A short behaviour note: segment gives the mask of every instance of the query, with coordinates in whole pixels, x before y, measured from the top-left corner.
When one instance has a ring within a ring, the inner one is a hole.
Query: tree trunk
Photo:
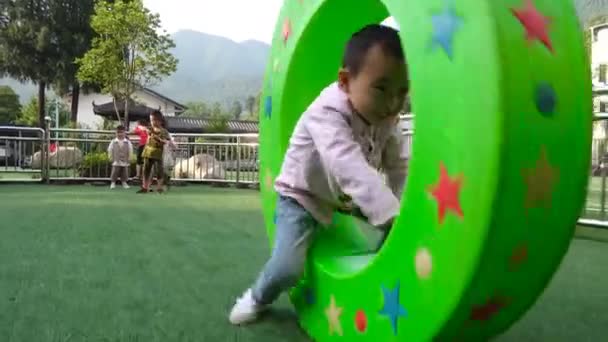
[[[45,105],[46,107],[45,98],[46,82],[42,81],[40,81],[38,87],[38,111],[39,123],[39,127],[45,129]]]
[[[72,93],[71,114],[71,121],[75,128],[77,127],[78,111],[79,100],[80,90],[80,86],[79,82],[74,82],[73,86],[72,87]]]
[[[122,124],[122,119],[121,119],[119,111],[117,105],[116,101],[116,97],[114,95],[113,97],[113,103],[116,115],[117,115],[117,120],[119,124]]]
[[[125,99],[124,114],[124,118],[125,124],[124,122],[125,130],[128,131],[129,131],[129,122],[130,124],[129,115],[129,103],[128,96],[126,100]]]

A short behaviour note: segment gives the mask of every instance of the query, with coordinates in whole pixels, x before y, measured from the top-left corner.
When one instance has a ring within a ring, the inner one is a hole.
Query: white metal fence
[[[107,147],[116,134],[112,131],[104,131],[65,129],[50,129],[45,130],[37,128],[0,126],[0,182],[51,181],[109,181],[111,170],[111,163],[107,155]],[[259,185],[258,134],[172,134],[177,146],[175,152],[176,164],[170,178],[175,182],[226,183],[236,184]],[[599,112],[595,117],[596,122],[604,120],[606,124],[602,134],[596,134],[593,139],[587,202],[580,223],[604,228],[608,228],[608,114]],[[403,133],[407,138],[407,147],[411,150],[414,133],[413,115],[402,116]],[[130,175],[135,176],[135,157],[133,157]],[[131,137],[135,150],[138,144],[135,137]]]

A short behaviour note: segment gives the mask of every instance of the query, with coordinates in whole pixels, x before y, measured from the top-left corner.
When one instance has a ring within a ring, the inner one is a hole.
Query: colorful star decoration
[[[363,333],[367,330],[367,318],[365,313],[363,310],[359,310],[356,312],[355,319],[355,326],[358,332]]]
[[[504,308],[508,305],[508,300],[505,298],[495,296],[491,298],[486,302],[482,305],[478,306],[474,306],[471,312],[470,319],[476,321],[486,321],[492,318]]]
[[[456,30],[459,29],[462,24],[462,19],[456,15],[452,2],[449,0],[445,0],[445,7],[441,13],[432,16],[433,33],[432,42],[433,46],[440,46],[445,52],[450,60],[453,58],[453,41]]]
[[[329,335],[332,336],[335,332],[339,336],[343,336],[343,332],[339,317],[342,314],[343,308],[337,307],[334,295],[332,295],[330,300],[330,304],[325,311],[326,316],[328,320],[329,326]]]
[[[274,180],[273,182],[273,177],[271,171],[269,170],[267,170],[265,175],[264,184],[265,186],[267,191],[272,191]]]
[[[265,113],[265,117],[269,119],[271,118],[272,112],[272,97],[270,96],[266,96],[264,105]]]
[[[398,280],[394,289],[390,290],[382,286],[382,291],[384,298],[384,305],[379,313],[382,315],[386,315],[390,320],[392,327],[394,335],[397,335],[398,329],[398,321],[399,317],[404,317],[407,315],[407,311],[402,307],[399,300],[400,285]]]
[[[430,190],[432,195],[438,203],[438,219],[440,224],[443,223],[446,213],[449,210],[455,213],[458,217],[463,218],[464,214],[460,205],[459,196],[463,179],[462,174],[451,179],[444,164],[440,163],[440,178],[437,184]]]
[[[509,262],[509,269],[511,270],[515,270],[528,260],[528,248],[527,244],[521,244],[514,249],[510,257]]]
[[[547,117],[553,115],[556,105],[557,101],[557,97],[554,88],[548,83],[544,82],[537,85],[536,94],[536,102],[537,110],[542,114]]]
[[[315,301],[315,297],[314,290],[310,287],[306,287],[305,291],[304,292],[304,296],[305,302],[309,305],[314,305]]]
[[[544,145],[541,149],[541,153],[534,168],[521,170],[527,187],[525,202],[525,208],[528,209],[541,205],[545,208],[550,208],[551,206],[553,185],[556,182],[559,175],[559,170],[551,166],[547,158],[547,153]]]
[[[551,40],[550,40],[548,27],[551,22],[551,18],[544,16],[535,6],[532,0],[525,0],[525,7],[518,9],[511,9],[514,16],[519,20],[526,30],[526,39],[530,42],[537,40],[541,42],[552,52],[554,52]]]
[[[290,19],[286,18],[283,23],[282,33],[283,41],[286,44],[290,37],[292,32]]]

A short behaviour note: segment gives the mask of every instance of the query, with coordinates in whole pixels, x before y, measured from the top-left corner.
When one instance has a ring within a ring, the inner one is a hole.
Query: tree
[[[245,102],[245,106],[248,112],[249,112],[249,116],[253,116],[254,114],[255,104],[256,100],[254,96],[248,96]]]
[[[243,111],[243,107],[241,103],[240,102],[235,100],[232,106],[231,113],[233,118],[237,120],[239,120]]]
[[[70,122],[70,113],[67,107],[63,101],[56,99],[47,99],[45,101],[45,111],[51,119],[51,127],[55,127],[57,104],[59,105],[59,114],[58,116],[60,128],[73,127],[75,126]],[[39,103],[37,97],[32,97],[27,104],[23,107],[16,120],[16,123],[22,125],[33,126],[37,124],[38,120],[38,113]]]
[[[189,102],[185,105],[188,109],[182,114],[183,116],[194,117],[205,117],[210,115],[209,110],[207,104],[204,102]]]
[[[142,0],[117,0],[113,2],[102,0],[95,4],[95,13],[91,20],[91,26],[97,35],[93,40],[91,49],[81,58],[76,60],[80,67],[76,77],[82,82],[87,82],[101,85],[102,91],[113,95],[118,120],[122,122],[115,102],[124,100],[124,123],[128,129],[129,121],[129,101],[134,93],[139,89],[153,85],[176,70],[177,60],[169,51],[175,46],[169,35],[165,33],[159,34],[160,20],[158,15],[152,13],[143,6]]]
[[[26,1],[0,0],[0,75],[7,75],[22,81],[32,81],[38,84],[38,114],[37,122],[39,127],[44,127],[45,107],[45,91],[56,77],[57,73],[57,66],[61,60],[57,36],[54,30],[52,16],[50,10],[52,0],[30,0]]]
[[[21,111],[21,107],[18,95],[14,91],[11,87],[7,86],[0,86],[0,124],[5,123],[12,123],[16,120],[18,116]]]
[[[94,12],[95,0],[57,0],[52,2],[51,9],[55,30],[57,34],[58,42],[61,47],[60,54],[62,62],[57,65],[58,71],[58,75],[54,82],[54,89],[57,94],[61,96],[71,93],[71,115],[70,120],[75,124],[77,120],[80,93],[82,88],[85,92],[92,91],[99,91],[99,87],[89,84],[81,84],[76,77],[78,67],[74,60],[83,57],[86,52],[91,48],[91,43],[95,33],[90,24],[91,18]]]
[[[221,104],[218,102],[214,102],[211,111],[211,117],[219,117],[223,115]]]

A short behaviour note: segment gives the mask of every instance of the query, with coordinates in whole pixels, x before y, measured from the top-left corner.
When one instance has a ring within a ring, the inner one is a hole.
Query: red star
[[[283,24],[282,35],[283,33],[283,39],[284,43],[287,43],[288,40],[291,35],[291,24],[289,19],[285,19],[284,23]]]
[[[505,298],[501,298],[494,296],[484,304],[480,306],[474,306],[470,315],[470,319],[476,321],[486,321],[490,319],[495,315],[501,310],[506,307],[508,303]]]
[[[544,16],[535,6],[531,0],[526,0],[525,8],[519,9],[512,9],[513,14],[517,17],[526,30],[526,37],[528,41],[532,41],[536,39],[540,41],[552,52],[554,51],[549,35],[548,27],[551,22],[551,18]]]
[[[528,246],[525,244],[521,244],[513,250],[512,254],[509,261],[509,265],[511,270],[515,270],[517,268],[522,264],[528,260]]]
[[[443,223],[447,210],[452,210],[455,214],[461,218],[464,216],[459,201],[459,194],[462,183],[462,177],[461,175],[454,178],[450,178],[446,168],[442,162],[440,165],[440,178],[438,184],[434,186],[434,188],[430,189],[432,195],[438,203],[438,210],[439,224]]]

